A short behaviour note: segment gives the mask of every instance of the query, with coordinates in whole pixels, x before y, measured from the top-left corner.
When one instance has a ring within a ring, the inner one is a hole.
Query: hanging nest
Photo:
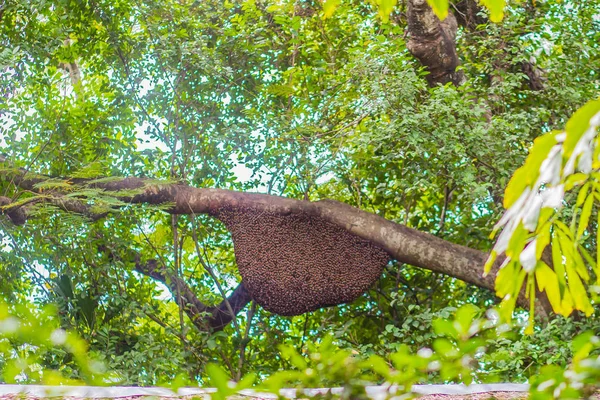
[[[298,315],[324,307],[351,302],[368,290],[381,274],[390,257],[384,250],[359,237],[320,218],[302,213],[284,215],[246,208],[232,208],[222,210],[216,215],[226,226],[232,235],[237,263],[244,284],[254,300],[264,308],[274,313],[287,316]]]

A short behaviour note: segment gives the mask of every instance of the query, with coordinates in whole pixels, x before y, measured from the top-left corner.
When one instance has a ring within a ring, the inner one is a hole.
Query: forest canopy
[[[455,2],[412,0],[394,2],[318,1],[202,1],[8,0],[0,4],[0,204],[4,215],[0,221],[0,292],[5,302],[56,308],[57,326],[84,338],[93,353],[126,384],[148,385],[171,381],[205,382],[210,363],[220,364],[235,381],[250,372],[264,378],[279,370],[304,365],[293,360],[316,350],[365,358],[376,355],[396,366],[394,353],[417,354],[422,348],[441,350],[446,342],[436,340],[452,331],[458,344],[468,330],[447,330],[442,320],[472,321],[504,298],[505,317],[518,307],[511,337],[492,334],[460,350],[473,355],[473,364],[451,358],[455,369],[428,371],[426,382],[486,380],[523,382],[538,375],[543,364],[568,365],[574,354],[569,341],[583,331],[597,332],[593,283],[597,280],[598,182],[597,122],[600,61],[600,2],[548,0],[505,2],[460,0]],[[80,379],[70,353],[53,349],[43,357],[42,365]],[[548,201],[526,216],[527,206],[545,189]],[[493,248],[490,274],[484,275],[484,264]],[[495,229],[504,227],[497,244],[491,235]],[[544,320],[533,327],[533,309]],[[35,374],[26,373],[18,379],[35,381]],[[323,384],[340,384],[338,376]],[[561,153],[565,162],[550,160]],[[589,153],[589,168],[581,160]]]

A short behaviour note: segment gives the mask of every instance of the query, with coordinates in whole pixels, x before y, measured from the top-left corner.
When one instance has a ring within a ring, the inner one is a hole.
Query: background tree
[[[186,305],[200,298],[203,304],[220,304],[239,283],[229,232],[217,221],[204,215],[176,216],[145,205],[129,205],[132,191],[104,192],[113,177],[126,176],[186,183],[192,187],[258,191],[304,200],[334,199],[475,250],[490,250],[489,234],[500,213],[504,187],[539,131],[562,127],[573,111],[598,93],[598,3],[590,1],[574,5],[551,1],[510,5],[501,26],[488,22],[485,12],[468,1],[455,4],[447,21],[437,22],[425,2],[414,1],[398,4],[387,21],[368,3],[343,2],[332,12],[330,2],[159,2],[5,2],[0,10],[2,119],[4,163],[2,191],[12,212],[24,205],[30,218],[22,228],[3,222],[2,291],[9,298],[33,298],[41,304],[58,303],[64,326],[80,331],[97,351],[131,383],[151,383],[174,376],[183,364],[192,380],[200,376],[207,360],[223,362],[234,377],[252,369],[267,374],[285,363],[273,353],[280,343],[292,343],[302,350],[305,344],[331,332],[341,344],[365,354],[388,352],[402,338],[417,349],[431,338],[428,315],[469,302],[485,307],[494,301],[494,295],[446,275],[392,260],[371,292],[349,305],[319,310],[301,317],[281,318],[252,305],[221,333],[201,332],[186,315]],[[96,187],[73,190],[63,178],[76,179],[99,179]],[[15,181],[25,171],[60,179],[30,181]],[[148,268],[150,260],[163,269],[163,279]],[[170,296],[156,278],[172,290]]]

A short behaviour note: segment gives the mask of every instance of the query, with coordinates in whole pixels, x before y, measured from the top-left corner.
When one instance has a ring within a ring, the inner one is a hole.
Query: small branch
[[[247,310],[246,321],[247,319],[244,335],[241,341],[240,348],[240,355],[238,361],[238,368],[235,380],[238,381],[242,378],[243,374],[243,368],[245,360],[246,347],[250,340],[249,337],[249,333],[251,328],[253,316],[254,316],[256,308],[256,303],[253,301],[251,307]]]
[[[192,221],[192,236],[196,250],[197,256],[201,264],[213,280],[218,290],[222,297],[228,312],[232,316],[236,315],[231,305],[228,300],[224,290],[217,277],[214,271],[203,258],[202,252],[200,250],[198,242],[197,231],[195,220],[195,216],[193,216]],[[239,336],[240,332],[239,327],[235,318],[232,318],[232,321],[236,330]]]
[[[173,275],[167,275],[165,269],[159,267],[156,260],[150,260],[145,263],[141,263],[138,256],[136,256],[135,270],[160,282],[166,285],[177,300],[177,289],[179,286],[181,301],[184,310],[194,325],[201,331],[220,331],[235,319],[235,317],[252,299],[242,283],[237,287],[229,297],[225,297],[223,301],[215,307],[207,305],[200,301],[185,282],[180,277]]]

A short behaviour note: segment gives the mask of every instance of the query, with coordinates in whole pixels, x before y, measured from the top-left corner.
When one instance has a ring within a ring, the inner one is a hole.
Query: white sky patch
[[[222,97],[221,102],[225,105],[229,105],[231,102],[231,98],[229,94],[227,93]]]
[[[315,181],[316,184],[321,185],[326,183],[335,178],[335,174],[331,171],[329,171],[319,176]]]
[[[156,281],[154,282],[155,284],[157,289],[160,293],[158,295],[154,296],[155,299],[162,300],[168,300],[173,299],[173,297],[166,285],[161,282]]]
[[[164,152],[170,151],[168,147],[164,142],[154,139],[147,133],[151,126],[149,122],[145,121],[141,124],[136,126],[134,130],[138,141],[136,147],[138,151],[150,150],[154,150],[158,149]]]
[[[247,167],[244,163],[239,161],[238,157],[234,153],[230,157],[231,162],[235,164],[231,170],[235,176],[237,181],[243,184],[250,182],[255,175],[256,175],[252,169]],[[261,183],[255,188],[250,189],[246,189],[247,192],[251,192],[266,193],[268,190],[267,185],[270,179],[270,175],[264,166],[259,173]]]
[[[236,177],[238,182],[245,183],[249,182],[253,174],[253,170],[249,168],[243,163],[238,162],[236,157],[232,155],[231,160],[237,164],[232,168],[232,171]]]

